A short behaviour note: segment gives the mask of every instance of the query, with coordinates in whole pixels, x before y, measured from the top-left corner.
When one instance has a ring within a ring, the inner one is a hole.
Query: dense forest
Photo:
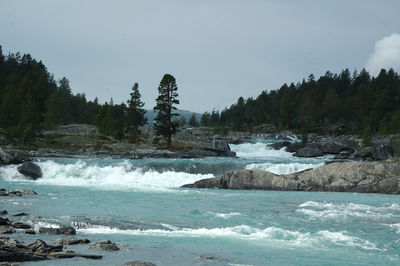
[[[400,132],[400,77],[393,69],[387,70],[382,69],[377,77],[373,77],[365,70],[352,73],[347,69],[338,74],[328,72],[317,80],[312,74],[305,80],[296,84],[284,84],[279,90],[263,91],[256,99],[250,98],[246,100],[241,97],[229,108],[219,111],[206,112],[201,116],[200,126],[215,127],[216,132],[225,133],[229,130],[240,131],[252,131],[263,126],[272,126],[279,130],[290,129],[300,133],[315,132],[327,134],[332,133],[336,134],[349,133],[369,136],[378,133],[388,134]],[[34,60],[29,54],[10,53],[4,56],[0,45],[0,126],[8,138],[25,143],[35,138],[42,129],[51,129],[59,125],[73,123],[84,123],[97,125],[101,133],[120,139],[129,135],[129,128],[137,132],[137,127],[147,121],[134,115],[143,114],[143,104],[140,100],[139,85],[135,83],[130,94],[127,89],[127,97],[132,96],[126,103],[114,104],[112,99],[102,105],[96,100],[88,101],[84,94],[72,94],[68,79],[64,78],[57,81],[41,61]],[[176,117],[173,124],[196,126],[200,125],[193,115],[187,122],[183,117]]]
[[[363,68],[359,73],[355,70],[352,74],[346,69],[339,74],[328,72],[317,80],[311,75],[305,80],[296,84],[284,84],[279,90],[263,91],[256,99],[250,98],[246,100],[241,97],[229,108],[224,109],[221,113],[217,111],[207,112],[202,115],[201,126],[212,126],[223,131],[230,129],[238,131],[250,131],[261,125],[269,124],[281,130],[287,129],[296,131],[300,133],[315,132],[325,134],[340,134],[347,133],[371,136],[377,133],[390,134],[400,132],[400,77],[393,69],[388,70],[382,69],[377,77],[373,77]]]
[[[84,123],[97,125],[103,134],[109,135],[120,139],[124,136],[133,119],[130,107],[130,100],[128,100],[128,106],[124,104],[114,104],[112,99],[104,104],[99,104],[97,99],[88,102],[84,94],[79,93],[75,95],[71,92],[69,81],[65,77],[57,81],[48,71],[43,63],[34,59],[28,54],[11,53],[4,56],[0,45],[0,126],[8,138],[20,142],[26,143],[35,138],[41,129],[51,129],[59,125],[73,123]],[[127,98],[129,95],[129,90],[127,90]],[[134,85],[136,91],[138,85]],[[144,123],[139,121],[140,125]]]

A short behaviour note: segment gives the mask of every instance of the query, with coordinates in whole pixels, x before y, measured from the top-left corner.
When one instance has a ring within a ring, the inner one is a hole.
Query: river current
[[[222,175],[225,171],[241,169],[261,169],[280,174],[285,174],[320,166],[330,157],[311,158],[297,158],[282,150],[276,151],[267,148],[265,141],[230,146],[239,158],[167,159],[147,159],[135,160],[40,158],[38,162],[45,176],[37,181],[27,181],[16,170],[17,166],[0,167],[0,187],[10,190],[19,189],[34,189],[39,195],[26,195],[22,197],[1,197],[0,210],[5,209],[11,214],[25,212],[30,216],[22,217],[23,221],[35,227],[71,225],[77,229],[77,237],[87,237],[93,242],[108,239],[119,244],[120,252],[102,252],[89,250],[87,245],[67,247],[78,252],[104,255],[103,259],[95,262],[81,258],[52,261],[24,263],[25,265],[120,265],[127,261],[142,260],[161,265],[375,265],[400,265],[400,198],[396,195],[341,193],[185,189],[179,187],[202,179]],[[48,241],[58,236],[40,235],[32,236],[17,232],[18,238],[28,243],[38,238]]]

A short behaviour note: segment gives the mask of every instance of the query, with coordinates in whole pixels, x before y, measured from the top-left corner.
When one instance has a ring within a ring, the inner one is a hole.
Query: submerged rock
[[[111,242],[110,240],[105,240],[103,241],[97,242],[90,246],[89,249],[99,250],[106,251],[118,251],[119,249],[116,244]]]
[[[121,265],[123,266],[155,266],[157,265],[149,262],[141,261],[129,261],[131,262],[127,262],[123,264]]]
[[[388,161],[386,162],[336,162],[328,164],[318,168],[287,175],[277,175],[270,172],[258,170],[247,170],[231,171],[226,173],[220,177],[200,180],[192,184],[185,185],[182,187],[197,188],[241,189],[276,190],[301,191],[321,191],[344,192],[377,193],[400,194],[400,163]]]
[[[26,162],[17,168],[17,169],[19,172],[25,176],[32,178],[34,180],[38,179],[38,178],[42,177],[42,171],[40,167],[36,164],[31,162]]]

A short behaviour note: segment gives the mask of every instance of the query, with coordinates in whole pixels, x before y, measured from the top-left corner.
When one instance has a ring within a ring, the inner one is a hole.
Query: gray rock
[[[35,180],[41,177],[42,177],[42,171],[40,167],[36,164],[31,162],[26,162],[17,168],[17,169],[20,173]]]
[[[76,230],[73,227],[67,226],[66,227],[56,228],[40,227],[39,229],[39,233],[42,234],[46,234],[63,235],[74,235],[76,234]]]
[[[1,212],[0,210],[0,215],[7,215],[8,213],[8,211],[6,210],[2,210]]]
[[[31,160],[27,157],[21,154],[18,154],[14,152],[14,155],[12,152],[6,151],[0,148],[0,161],[1,163],[6,165],[11,164],[20,164],[26,161],[27,161]]]
[[[323,153],[320,149],[316,148],[308,147],[303,147],[305,148],[300,148],[294,155],[294,156],[301,157],[318,157],[323,155]]]
[[[298,152],[296,151],[303,147],[301,143],[297,142],[293,143],[292,143],[287,146],[286,149],[287,152]]]
[[[90,246],[89,249],[99,250],[106,251],[118,251],[119,249],[116,244],[111,242],[110,240],[105,240],[103,241],[97,242]]]
[[[35,235],[36,234],[35,230],[31,229],[28,229],[24,231],[25,234],[30,235]]]
[[[0,234],[11,234],[15,233],[16,230],[13,228],[9,226],[0,225]]]
[[[50,252],[48,255],[49,258],[54,259],[64,259],[69,258],[80,257],[90,259],[102,259],[102,257],[101,255],[97,255],[83,254],[77,253],[73,251],[68,251],[64,252]]]
[[[12,216],[16,217],[23,216],[28,216],[28,214],[24,212],[20,213],[18,213]]]
[[[284,142],[280,142],[269,144],[266,146],[269,147],[275,150],[279,150],[285,147],[289,147],[287,146],[291,145],[291,142],[285,141]]]
[[[71,245],[82,244],[86,244],[90,243],[90,240],[85,238],[80,239],[73,237],[67,237],[69,238],[58,239],[52,240],[53,245],[54,244],[61,245]]]
[[[31,229],[32,227],[30,225],[22,223],[23,222],[14,222],[10,225],[14,228],[19,229]]]
[[[28,249],[36,253],[42,253],[59,252],[63,250],[63,246],[62,245],[52,246],[51,245],[47,245],[43,240],[38,239],[33,242],[27,245]]]
[[[0,225],[9,225],[10,224],[10,220],[8,218],[4,218],[0,217]]]

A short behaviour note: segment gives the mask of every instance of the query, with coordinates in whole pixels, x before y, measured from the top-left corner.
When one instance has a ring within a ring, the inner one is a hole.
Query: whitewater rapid
[[[114,190],[169,191],[180,187],[185,184],[192,183],[202,179],[211,178],[218,176],[229,170],[254,169],[268,171],[278,174],[287,174],[321,166],[327,158],[304,159],[295,157],[290,153],[283,150],[272,150],[265,143],[259,142],[257,143],[247,143],[236,145],[231,144],[231,150],[235,152],[239,158],[213,158],[191,159],[160,159],[130,160],[78,159],[80,160],[52,158],[40,158],[37,163],[42,169],[43,177],[35,181],[25,181],[43,185],[72,186],[87,187],[99,189]],[[16,164],[0,168],[0,177],[5,180],[12,181],[21,181],[25,180],[24,176],[18,172]]]

